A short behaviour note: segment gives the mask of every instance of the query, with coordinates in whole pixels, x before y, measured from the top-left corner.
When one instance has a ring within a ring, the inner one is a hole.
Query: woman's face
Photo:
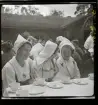
[[[61,52],[61,54],[64,60],[69,60],[70,57],[72,53],[71,48],[70,46],[63,46]]]
[[[22,58],[24,59],[22,60],[26,60],[29,56],[29,54],[31,50],[31,45],[30,45],[26,43],[27,44],[24,44],[18,51],[18,55]]]

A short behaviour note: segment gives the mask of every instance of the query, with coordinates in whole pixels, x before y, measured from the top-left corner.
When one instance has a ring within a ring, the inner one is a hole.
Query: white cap
[[[28,42],[29,43],[26,39],[25,39],[19,34],[14,44],[14,48],[12,49],[16,52],[14,53],[17,53],[18,49],[24,44]]]
[[[55,51],[57,47],[57,44],[53,42],[48,40],[45,45],[45,46],[41,52],[40,52],[38,57],[36,59],[38,65],[42,64],[42,63],[48,59],[48,58],[52,56],[52,55]]]
[[[38,55],[42,50],[44,47],[40,44],[42,43],[39,43],[35,44],[32,48],[30,52],[30,56],[33,56],[35,59],[36,55],[37,57]]]

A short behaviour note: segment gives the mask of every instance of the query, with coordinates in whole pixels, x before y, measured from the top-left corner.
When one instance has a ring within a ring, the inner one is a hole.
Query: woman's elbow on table
[[[16,82],[15,75],[15,71],[14,73],[13,68],[7,67],[6,67],[2,69],[2,77],[3,83],[3,87],[6,88],[8,87],[10,83],[15,82]]]

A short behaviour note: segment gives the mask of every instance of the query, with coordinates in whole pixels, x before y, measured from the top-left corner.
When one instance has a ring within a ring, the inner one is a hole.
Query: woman
[[[94,40],[92,35],[92,31],[89,36],[86,40],[84,44],[84,48],[87,50],[89,50],[89,49],[94,47]]]
[[[12,48],[13,48],[13,46],[11,42],[9,41],[5,41],[7,42],[3,42],[1,46],[2,52],[2,68],[15,54],[15,53]]]
[[[84,53],[82,49],[80,48],[79,44],[79,40],[72,40],[72,42],[75,47],[76,51],[80,56],[82,59],[84,54]]]
[[[56,38],[56,42],[59,47],[62,41],[63,43],[64,41],[67,42],[65,41],[70,42],[70,40],[65,37],[61,36],[59,36]],[[60,51],[59,49],[57,55],[56,60],[60,55]]]
[[[56,39],[56,43],[59,45],[62,41],[68,41],[70,40],[62,36],[58,36]]]
[[[57,50],[58,52],[57,44],[55,44],[55,43],[48,40],[45,45],[45,46],[42,51],[41,51],[36,59],[36,65],[35,63],[36,66],[35,67],[39,73],[42,78],[45,78],[46,81],[52,81],[52,80],[58,71],[57,67],[55,63],[55,59],[54,59],[56,56]]]
[[[20,35],[18,35],[17,39],[14,44],[14,50],[16,53],[16,55],[9,61],[7,63],[3,68],[2,71],[2,75],[3,87],[4,89],[8,87],[10,83],[15,82],[19,82],[21,86],[22,85],[26,85],[32,83],[33,83],[33,82],[38,76],[34,70],[34,68],[32,66],[33,62],[29,57],[29,53],[31,49],[32,45],[25,39]]]
[[[90,54],[91,57],[87,60],[84,62],[84,72],[83,77],[87,77],[89,73],[94,73],[94,49],[92,48],[88,50]]]
[[[73,40],[71,41],[75,47],[75,50],[73,54],[72,55],[72,56],[76,62],[81,72],[81,70],[83,65],[82,64],[82,59],[84,54],[82,50],[79,46],[79,41],[77,40]]]
[[[79,78],[80,78],[80,74],[79,70],[77,66],[77,64],[73,58],[71,56],[74,50],[74,45],[73,47],[71,41],[69,44],[69,41],[64,42],[66,41],[62,42],[61,41],[60,48],[60,56],[57,60],[57,65],[59,69],[59,71],[55,77],[54,80],[66,80],[68,78],[72,79]]]

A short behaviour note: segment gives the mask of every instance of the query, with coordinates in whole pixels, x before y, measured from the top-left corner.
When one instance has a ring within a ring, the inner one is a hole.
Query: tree
[[[77,16],[84,15],[92,15],[92,12],[93,6],[89,4],[78,4],[76,8],[76,11],[73,13]]]
[[[51,10],[50,12],[50,16],[58,16],[63,17],[64,15],[64,11]]]
[[[12,9],[10,8],[4,8],[4,12],[7,13],[11,13]]]
[[[81,30],[83,33],[84,27],[88,27],[93,26],[93,19],[95,16],[96,15],[92,13],[93,11],[93,6],[90,4],[78,4],[76,8],[76,11],[73,13],[77,16],[87,16],[87,18],[85,20]]]
[[[3,11],[2,13],[9,13],[13,14],[24,15],[34,15],[43,16],[39,11],[39,9],[34,7],[31,5],[23,6],[25,5],[14,5],[14,8],[8,7],[1,7],[4,8],[4,12],[2,8],[2,12]],[[13,11],[14,11],[14,12],[13,13]]]

